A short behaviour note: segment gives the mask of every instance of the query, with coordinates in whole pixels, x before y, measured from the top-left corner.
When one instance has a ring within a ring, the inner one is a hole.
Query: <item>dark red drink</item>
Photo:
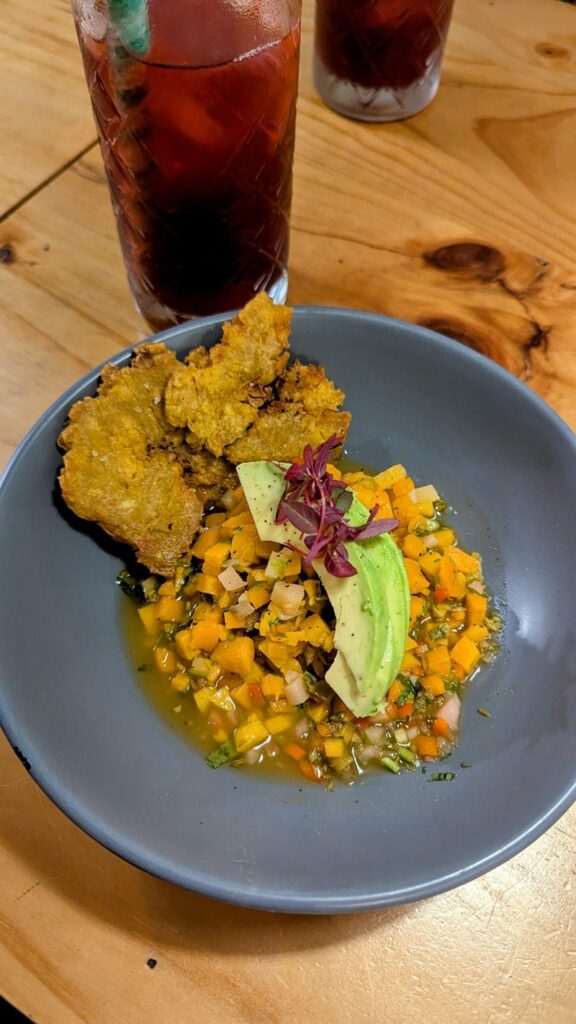
[[[454,0],[316,0],[316,55],[315,78],[318,91],[327,104],[342,113],[368,120],[394,120],[412,115],[429,103],[438,89],[442,56]]]
[[[258,0],[240,5],[223,0],[148,0],[150,46],[144,55],[130,52],[118,37],[101,0],[75,0],[77,28],[128,275],[138,307],[151,325],[158,329],[187,318],[241,306],[258,291],[265,290],[280,301],[285,296],[299,41],[299,5],[297,0]],[[100,32],[82,15],[86,2],[101,14]]]

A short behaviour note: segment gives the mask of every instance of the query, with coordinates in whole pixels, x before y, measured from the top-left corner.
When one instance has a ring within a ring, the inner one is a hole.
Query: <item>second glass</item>
[[[287,263],[300,30],[300,0],[72,0],[76,25],[130,285],[140,312],[154,329],[161,329],[188,318],[240,307],[257,292],[265,290],[277,301],[284,301],[287,287]]]
[[[368,121],[395,121],[414,115],[428,105],[434,97],[439,85],[442,57],[453,6],[453,0],[316,0],[315,83],[320,96],[329,107],[347,116]]]

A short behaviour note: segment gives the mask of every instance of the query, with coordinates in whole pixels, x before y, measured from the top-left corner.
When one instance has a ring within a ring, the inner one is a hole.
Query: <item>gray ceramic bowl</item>
[[[199,755],[169,730],[140,691],[123,642],[115,577],[121,564],[117,551],[62,512],[54,492],[59,459],[54,443],[72,403],[95,390],[97,371],[84,378],[48,411],[23,442],[7,470],[0,493],[0,571],[4,594],[0,626],[1,719],[6,733],[36,781],[73,820],[111,850],[152,873],[216,898],[274,910],[323,913],[370,909],[429,896],[469,880],[509,858],[546,830],[570,806],[576,790],[576,639],[574,634],[576,463],[575,437],[551,410],[518,381],[481,356],[420,328],[365,313],[302,307],[294,315],[292,352],[320,363],[345,390],[353,419],[348,450],[373,468],[402,460],[421,483],[432,481],[458,511],[457,528],[465,545],[482,552],[488,585],[503,607],[506,623],[503,650],[493,665],[483,670],[464,703],[461,747],[443,767],[457,773],[453,782],[431,783],[429,774],[375,774],[355,786],[328,793],[319,787],[266,782],[241,771],[208,769]],[[189,323],[162,336],[180,353],[217,339],[223,316]],[[490,720],[477,714],[479,705],[492,711]]]

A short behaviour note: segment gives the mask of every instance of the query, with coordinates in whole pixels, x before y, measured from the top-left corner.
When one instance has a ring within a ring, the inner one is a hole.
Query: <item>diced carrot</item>
[[[416,749],[419,756],[435,758],[438,754],[438,747],[436,738],[433,736],[428,736],[420,735],[415,738]]]
[[[330,725],[325,722],[320,722],[317,726],[317,731],[321,737],[329,737],[331,733]]]
[[[413,702],[407,701],[406,703],[400,706],[396,705],[396,718],[409,718],[413,712],[414,706]]]
[[[441,603],[447,599],[449,595],[448,588],[444,587],[437,586],[434,591],[434,600],[437,604]]]
[[[288,744],[283,748],[285,753],[292,758],[297,761],[299,761],[306,756],[306,751],[303,747],[293,742]]]
[[[441,717],[437,717],[434,721],[433,726],[433,731],[436,736],[444,737],[448,735],[449,730],[449,726],[447,721]]]
[[[311,764],[308,760],[299,760],[299,768],[303,775],[311,781],[317,783],[322,783],[323,779],[323,776],[319,768],[317,768]]]

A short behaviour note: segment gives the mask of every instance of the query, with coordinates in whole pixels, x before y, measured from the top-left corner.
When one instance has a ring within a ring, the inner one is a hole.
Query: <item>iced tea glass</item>
[[[453,0],[316,0],[315,69],[315,85],[321,97],[328,106],[342,114],[366,121],[394,121],[414,115],[427,106],[435,96],[439,86],[442,58],[453,7]]]
[[[266,291],[278,302],[286,296],[292,168],[299,51],[301,0],[72,0],[75,21],[129,281],[138,308],[153,329],[161,329],[196,315],[210,314],[241,306],[258,291]]]

